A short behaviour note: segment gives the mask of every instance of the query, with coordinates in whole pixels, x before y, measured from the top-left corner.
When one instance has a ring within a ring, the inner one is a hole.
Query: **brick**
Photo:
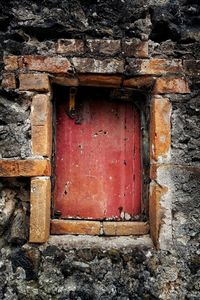
[[[100,227],[101,229],[100,222],[98,221],[85,221],[77,220],[79,221],[73,220],[52,220],[51,223],[51,234],[71,234],[90,235],[100,235]]]
[[[16,89],[16,81],[15,74],[11,73],[4,73],[3,75],[2,84],[1,84],[3,88]]]
[[[124,69],[124,63],[122,60],[112,59],[97,60],[92,58],[79,58],[75,57],[77,58],[72,58],[72,62],[75,68],[78,73],[97,73],[108,74],[119,73],[123,73]]]
[[[50,176],[51,174],[51,169],[50,162],[47,160],[0,160],[0,177],[20,177],[41,176]]]
[[[117,76],[111,75],[113,76],[107,75],[90,75],[80,74],[79,76],[78,74],[79,82],[80,86],[86,86],[109,87],[120,87],[122,82],[122,78],[121,76]]]
[[[123,85],[124,87],[135,88],[150,88],[154,85],[156,78],[151,76],[139,76],[137,77],[126,79],[123,81]]]
[[[156,94],[174,93],[181,94],[185,94],[190,93],[190,91],[187,80],[183,77],[162,77],[157,79],[154,88],[153,93]]]
[[[49,236],[50,230],[50,214],[51,192],[51,185],[50,178],[48,177],[37,177],[31,179],[31,188],[30,201],[31,205],[30,214],[30,234],[29,241],[33,243],[43,243],[47,241]]]
[[[156,161],[164,159],[162,158],[167,158],[169,154],[171,143],[171,125],[170,121],[171,113],[171,105],[168,99],[160,97],[161,98],[153,98],[151,101],[150,114],[151,118],[150,125],[150,153],[151,159],[155,160]]]
[[[132,74],[139,75],[159,75],[183,73],[183,71],[182,60],[174,59],[175,60],[159,59],[130,59],[132,58],[126,60],[128,60],[128,65],[126,69],[127,72]]]
[[[71,65],[68,59],[61,57],[55,57],[36,55],[26,55],[28,56],[23,56],[20,61],[20,64],[22,68],[26,68],[28,70],[35,71],[39,71],[51,73],[67,73],[71,71]]]
[[[5,70],[9,71],[13,71],[18,69],[18,58],[17,56],[13,56],[9,55],[10,56],[4,56],[3,61],[4,59],[4,66]]]
[[[115,55],[121,52],[121,44],[120,40],[110,40],[94,39],[90,39],[92,40],[87,40],[87,42],[86,43],[88,48],[91,53],[98,54],[111,55],[109,56]]]
[[[149,232],[149,226],[147,223],[143,222],[112,222],[106,221],[108,222],[103,222],[103,231],[105,235],[114,236],[118,236],[137,235],[141,235],[148,234]]]
[[[50,122],[51,122],[51,116],[52,110],[50,96],[46,94],[37,94],[33,96],[31,108],[31,124],[34,125],[44,125]]]
[[[52,122],[48,122],[43,125],[33,125],[32,128],[32,155],[35,156],[51,157],[52,145]]]
[[[200,74],[200,60],[185,60],[184,62],[183,60],[183,65],[185,70],[185,74],[193,76],[193,75],[195,76],[199,76]]]
[[[48,95],[42,94],[38,94],[33,97],[31,109],[31,114],[32,136],[32,154],[35,155],[39,155],[47,157],[51,157],[52,143],[52,104]]]
[[[71,39],[60,39],[58,40],[57,49],[57,53],[69,55],[74,55],[83,54],[85,51],[84,45],[84,41],[83,40]]]
[[[148,56],[148,42],[146,41],[142,41],[139,39],[134,38],[136,39],[127,40],[123,41],[122,44],[122,51],[126,57],[132,57],[143,58],[147,58]]]
[[[154,183],[151,183],[150,187],[149,206],[149,210],[150,230],[150,234],[153,242],[156,247],[158,247],[158,240],[160,227],[161,221],[160,202],[162,195],[166,193],[167,192],[167,188]]]
[[[150,179],[153,180],[157,180],[157,173],[159,166],[166,166],[166,164],[160,164],[154,163],[150,165]]]
[[[48,92],[50,89],[49,79],[47,74],[21,74],[20,73],[19,78],[20,83],[19,90],[31,91],[35,91]]]

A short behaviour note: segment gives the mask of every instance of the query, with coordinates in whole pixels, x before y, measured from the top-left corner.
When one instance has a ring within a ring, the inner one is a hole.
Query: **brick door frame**
[[[52,83],[62,84],[68,86],[96,86],[142,90],[150,96],[150,168],[149,201],[149,218],[148,222],[130,222],[135,225],[126,227],[128,234],[132,234],[139,235],[148,234],[150,227],[150,235],[155,245],[159,248],[161,216],[162,212],[162,222],[165,218],[169,218],[169,214],[165,213],[165,207],[161,204],[162,200],[170,191],[170,186],[159,184],[159,173],[168,168],[170,160],[171,138],[171,125],[170,121],[171,113],[171,105],[167,94],[184,94],[190,92],[187,81],[183,74],[182,66],[178,60],[167,61],[162,59],[148,59],[140,60],[140,72],[126,78],[124,75],[124,62],[114,59],[103,61],[91,59],[78,58],[75,65],[75,58],[73,58],[73,64],[66,58],[57,55],[52,57],[48,56],[29,55],[27,56],[4,56],[5,70],[3,77],[2,86],[8,90],[16,89],[20,92],[31,94],[32,99],[31,112],[31,128],[32,134],[31,138],[32,156],[27,159],[22,160],[10,159],[0,159],[0,177],[16,177],[18,176],[31,178],[31,186],[30,201],[31,205],[30,222],[30,242],[35,243],[43,243],[47,241],[50,233],[51,177],[52,131]],[[113,235],[113,223],[108,225],[108,235]],[[115,224],[115,233],[119,235],[123,232]],[[96,234],[93,227],[89,227],[90,234]],[[178,67],[174,70],[176,64]]]

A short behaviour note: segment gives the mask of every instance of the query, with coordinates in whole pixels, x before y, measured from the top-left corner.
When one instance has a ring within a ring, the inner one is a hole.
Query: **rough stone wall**
[[[27,228],[29,211],[29,179],[0,179],[0,246],[1,250],[0,273],[0,299],[192,299],[200,299],[199,258],[199,194],[200,161],[199,148],[199,109],[200,95],[199,68],[196,63],[188,67],[188,76],[190,81],[191,95],[169,95],[172,105],[172,141],[171,162],[174,166],[161,172],[162,184],[167,182],[170,187],[170,197],[166,201],[170,202],[172,217],[172,240],[170,245],[163,241],[163,250],[157,251],[143,241],[136,245],[128,243],[121,246],[114,242],[106,247],[95,240],[84,241],[78,238],[76,242],[71,243],[72,237],[64,243],[52,238],[49,243],[42,246],[28,244]],[[149,41],[149,52],[151,57],[190,59],[200,59],[200,35],[199,31],[200,5],[198,0],[151,0],[75,1],[7,1],[2,0],[0,4],[0,65],[3,69],[3,54],[23,55],[28,54],[50,54],[55,52],[55,41],[60,38],[94,39],[120,39],[133,38],[144,41]],[[2,88],[0,92],[0,155],[4,158],[23,158],[30,156],[30,95],[17,91],[12,93]],[[107,56],[104,50],[100,57]]]

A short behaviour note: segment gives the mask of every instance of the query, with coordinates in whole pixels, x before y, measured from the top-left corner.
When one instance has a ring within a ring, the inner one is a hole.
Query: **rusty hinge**
[[[76,115],[75,106],[75,98],[77,91],[76,87],[70,87],[69,98],[69,103],[68,114],[70,118],[74,119]]]

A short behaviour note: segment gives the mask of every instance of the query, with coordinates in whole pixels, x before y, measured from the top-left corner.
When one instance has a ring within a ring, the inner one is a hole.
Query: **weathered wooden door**
[[[140,213],[141,205],[141,170],[140,147],[140,119],[138,111],[132,103],[128,102],[111,102],[109,98],[109,93],[100,89],[89,88],[87,89],[79,89],[76,99],[76,103],[78,112],[75,119],[70,118],[67,114],[69,94],[63,94],[57,102],[56,123],[56,150],[55,173],[55,189],[54,193],[55,203],[55,209],[61,212],[61,218],[86,219],[120,219],[124,217],[129,218]]]

